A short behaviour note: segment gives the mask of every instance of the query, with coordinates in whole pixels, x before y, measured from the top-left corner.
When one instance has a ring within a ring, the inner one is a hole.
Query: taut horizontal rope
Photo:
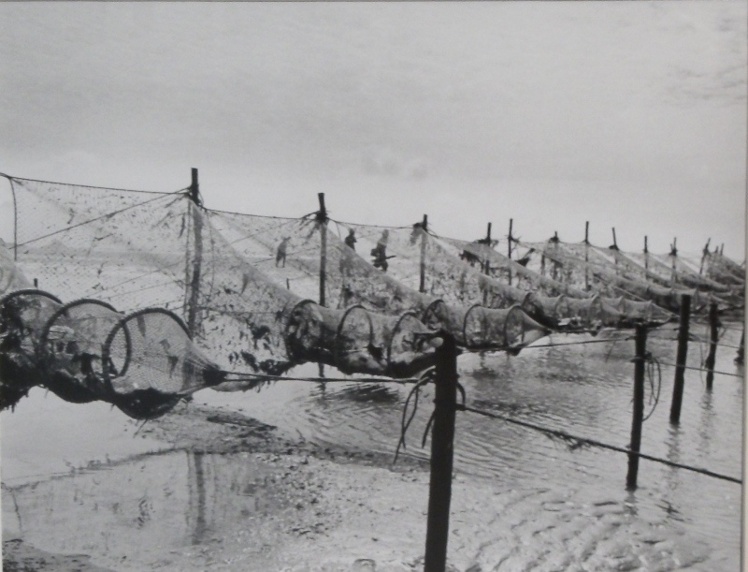
[[[593,446],[627,454],[633,454],[641,458],[676,468],[687,470],[715,478],[741,484],[742,480],[731,476],[718,473],[705,469],[674,462],[618,446],[592,439],[573,435],[561,430],[551,429],[531,423],[476,409],[467,406],[457,405],[457,409],[477,414],[494,419],[503,421],[544,433],[550,436],[577,443],[577,446]]]
[[[691,366],[680,366],[675,363],[660,361],[660,365],[666,365],[676,367],[680,367],[691,370],[706,372],[711,371],[716,374],[724,375],[729,376],[740,378],[744,378],[744,375],[716,370],[710,370],[706,368],[697,367]]]

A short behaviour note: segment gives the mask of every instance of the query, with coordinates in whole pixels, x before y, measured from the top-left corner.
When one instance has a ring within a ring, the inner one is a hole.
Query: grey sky
[[[708,237],[726,244],[726,253],[743,259],[745,236],[747,2],[698,2],[296,3],[4,3],[0,5],[0,171],[17,176],[150,190],[174,190],[189,184],[189,167],[198,167],[206,206],[262,214],[297,216],[316,209],[316,193],[325,192],[333,218],[387,224],[409,224],[428,214],[437,232],[468,239],[480,237],[488,221],[503,235],[511,216],[522,239],[541,240],[558,231],[563,240],[582,240],[585,220],[590,220],[592,242],[608,245],[615,225],[621,248],[639,250],[647,233],[652,250],[665,251],[674,235],[683,250],[699,250]],[[0,185],[3,226],[7,229],[9,202],[5,184]]]

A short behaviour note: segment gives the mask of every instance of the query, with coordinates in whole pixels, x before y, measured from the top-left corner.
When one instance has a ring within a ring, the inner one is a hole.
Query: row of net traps
[[[133,418],[148,419],[167,413],[183,398],[200,389],[226,383],[244,389],[256,387],[275,376],[264,373],[244,373],[221,368],[193,342],[181,317],[164,308],[146,308],[124,315],[107,302],[88,298],[65,303],[50,293],[36,289],[19,289],[0,297],[0,409],[15,405],[33,386],[43,386],[68,402],[83,403],[99,400],[109,402]],[[398,379],[409,378],[433,366],[441,329],[460,331],[460,346],[516,351],[549,333],[517,306],[499,311],[474,305],[458,317],[455,310],[438,301],[430,305],[422,317],[408,311],[399,316],[382,316],[355,304],[343,311],[324,308],[310,300],[302,300],[284,313],[286,361],[271,372],[276,375],[306,361],[331,365],[344,373],[375,374]]]

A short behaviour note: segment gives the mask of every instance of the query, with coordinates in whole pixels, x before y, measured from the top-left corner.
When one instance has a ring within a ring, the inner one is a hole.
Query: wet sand
[[[164,442],[176,450],[222,456],[241,456],[256,475],[262,475],[262,507],[235,523],[235,529],[215,535],[206,534],[184,550],[163,550],[158,544],[100,551],[92,550],[84,554],[51,554],[33,545],[20,530],[6,530],[3,539],[3,570],[72,570],[89,571],[112,570],[382,570],[416,570],[422,568],[428,489],[428,468],[424,462],[405,457],[392,464],[392,456],[319,445],[281,435],[277,429],[240,414],[192,403],[181,405],[169,415],[145,425],[141,432],[149,438]],[[86,491],[85,480],[103,468],[80,469],[55,480],[56,495],[61,496],[79,486]],[[84,506],[78,511],[73,504],[64,518],[73,521],[89,517]],[[148,471],[143,471],[141,479],[149,480]],[[50,534],[67,534],[63,528]]]

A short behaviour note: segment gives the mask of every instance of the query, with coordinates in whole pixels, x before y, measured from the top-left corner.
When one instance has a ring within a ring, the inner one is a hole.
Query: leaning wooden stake
[[[639,458],[638,454],[640,450],[644,407],[644,379],[647,330],[645,325],[637,325],[635,341],[635,366],[633,408],[630,450],[628,457],[628,469],[626,483],[627,490],[636,490],[637,484]]]
[[[427,238],[428,218],[426,214],[423,214],[422,229],[420,252],[420,269],[419,292],[424,293],[426,292],[425,281],[425,266],[426,258]]]
[[[681,299],[680,314],[680,324],[679,329],[674,382],[670,416],[670,422],[674,424],[679,424],[684,386],[684,376],[687,357],[690,313],[691,295],[683,295]]]
[[[317,219],[320,229],[321,246],[320,255],[319,290],[319,303],[321,307],[326,305],[325,293],[326,289],[326,264],[327,258],[326,254],[327,240],[327,214],[325,206],[325,202],[324,193],[318,193],[320,209],[317,214]]]
[[[425,563],[424,571],[429,572],[443,572],[446,568],[453,462],[453,446],[455,426],[457,378],[457,349],[454,337],[448,333],[442,333],[443,344],[437,349],[435,392],[435,402],[430,467],[430,481],[427,524]]]
[[[707,390],[711,391],[713,386],[714,370],[718,337],[719,321],[717,303],[715,302],[711,302],[709,310],[710,338],[709,350],[705,362],[705,368],[707,369],[706,380],[706,386]]]

